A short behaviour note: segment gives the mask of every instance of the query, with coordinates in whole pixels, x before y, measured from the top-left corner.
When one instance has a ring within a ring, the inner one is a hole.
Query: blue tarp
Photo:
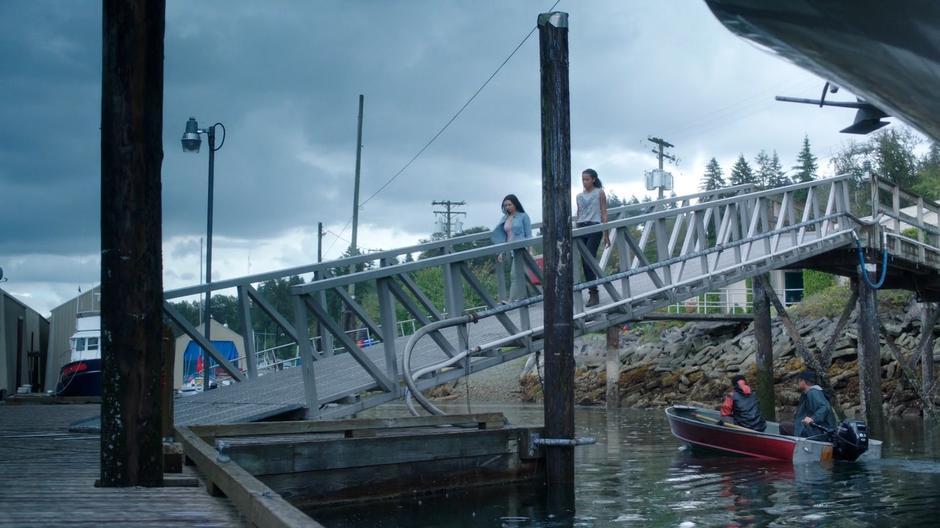
[[[185,350],[183,356],[183,381],[187,382],[197,374],[200,363],[200,359],[203,354],[203,349],[195,341],[190,341]],[[227,360],[238,366],[238,352],[233,341],[219,341],[213,340],[212,343]],[[210,369],[218,365],[216,359],[210,358]]]

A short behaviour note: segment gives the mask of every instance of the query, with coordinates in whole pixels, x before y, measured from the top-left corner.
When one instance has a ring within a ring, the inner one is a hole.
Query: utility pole
[[[444,232],[447,239],[452,237],[452,226],[456,223],[453,219],[458,216],[462,216],[466,217],[466,212],[452,210],[454,207],[466,205],[464,201],[440,200],[442,201],[432,201],[432,206],[442,206],[446,209],[433,211],[433,213],[443,215],[445,228]]]
[[[317,261],[318,263],[322,262],[322,245],[324,233],[323,226],[323,222],[318,222],[318,228],[317,251]]]
[[[161,169],[163,150],[165,0],[104,0],[102,10],[101,155],[101,334],[102,380],[100,454],[100,485],[106,487],[163,486],[161,376],[164,364],[163,321]]]
[[[675,146],[661,138],[655,137],[649,137],[648,141],[658,146],[651,151],[657,155],[658,159],[658,168],[661,172],[664,167],[664,158],[676,163],[676,156],[665,153],[665,149],[674,147]],[[661,184],[658,189],[658,199],[663,199],[663,187]]]
[[[544,402],[544,436],[558,444],[546,447],[546,474],[550,508],[566,516],[574,506],[574,405],[573,308],[573,284],[570,183],[571,156],[570,151],[570,119],[568,14],[561,12],[539,14],[537,25],[539,30],[540,60],[543,223],[544,273],[544,301],[543,305],[545,357]]]
[[[360,94],[357,126],[357,137],[356,158],[354,188],[354,196],[352,226],[351,247],[350,245],[352,256],[357,253],[358,220],[359,206],[360,171],[361,167],[362,132],[364,99],[364,95]],[[350,283],[348,291],[351,297],[355,299],[355,285]],[[355,265],[350,266],[350,273],[356,273]]]

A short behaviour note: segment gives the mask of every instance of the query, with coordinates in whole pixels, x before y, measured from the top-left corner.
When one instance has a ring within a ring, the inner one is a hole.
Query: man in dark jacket
[[[816,384],[816,374],[810,371],[804,371],[797,375],[798,387],[801,393],[797,408],[792,422],[780,422],[780,434],[802,437],[812,437],[822,435],[825,429],[830,430],[835,428],[838,424],[837,420],[829,402],[822,388]]]
[[[722,416],[731,417],[734,424],[761,432],[766,429],[766,423],[760,412],[757,399],[746,382],[746,378],[741,375],[736,375],[731,379],[732,390],[726,397],[721,408]]]
[[[824,432],[820,427],[830,430],[836,428],[838,423],[830,404],[823,390],[817,383],[815,373],[808,371],[804,371],[797,375],[799,391],[802,393],[794,416],[793,427],[793,436],[808,437],[816,436]]]

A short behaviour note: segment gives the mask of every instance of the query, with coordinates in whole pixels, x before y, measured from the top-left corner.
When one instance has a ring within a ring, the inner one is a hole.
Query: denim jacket
[[[527,214],[523,212],[515,213],[512,222],[512,239],[516,240],[528,238],[532,237],[530,220]],[[508,215],[503,215],[502,219],[491,232],[491,241],[496,244],[508,242],[504,226]]]

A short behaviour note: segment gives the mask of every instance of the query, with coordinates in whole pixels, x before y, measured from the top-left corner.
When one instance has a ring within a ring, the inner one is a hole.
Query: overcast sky
[[[316,259],[316,224],[322,220],[330,233],[325,240],[326,258],[335,258],[348,246],[349,230],[342,231],[351,215],[358,93],[365,95],[361,199],[367,199],[439,129],[508,55],[552,3],[548,0],[486,1],[169,1],[167,6],[164,120],[163,203],[165,287],[171,288],[199,283],[200,238],[205,232],[207,153],[183,154],[179,142],[187,117],[196,117],[202,126],[222,121],[230,134],[216,158],[214,280],[309,263]],[[679,163],[671,167],[679,194],[695,192],[706,161],[715,155],[727,172],[739,152],[751,159],[760,149],[777,150],[786,168],[792,166],[804,134],[810,137],[824,173],[831,171],[825,159],[850,138],[838,133],[854,117],[850,111],[773,102],[774,94],[818,97],[823,81],[736,37],[721,26],[701,1],[561,1],[556,9],[569,12],[573,177],[589,166],[597,169],[606,186],[621,196],[644,196],[643,171],[656,166],[646,136],[657,135],[674,143]],[[99,281],[99,148],[101,37],[100,1],[0,2],[0,210],[0,264],[10,281],[1,286],[43,313]],[[541,219],[538,59],[537,32],[447,131],[406,172],[360,209],[360,246],[384,249],[416,242],[434,230],[431,200],[466,200],[467,226],[496,224],[502,196],[515,192],[535,221]]]

